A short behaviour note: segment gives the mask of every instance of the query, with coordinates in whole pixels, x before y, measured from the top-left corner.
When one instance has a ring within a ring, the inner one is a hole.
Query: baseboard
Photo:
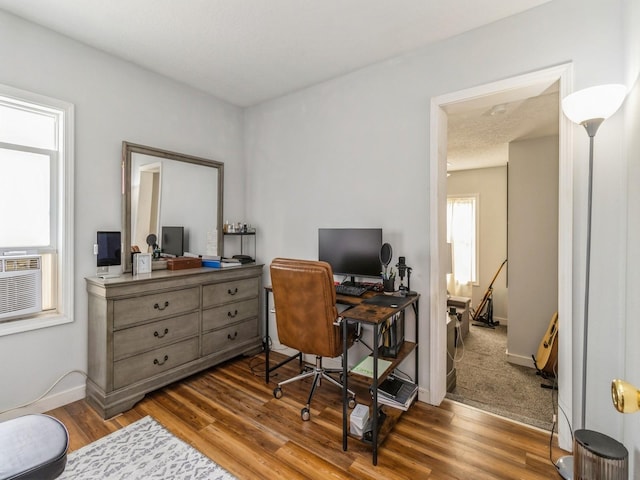
[[[498,317],[494,315],[494,322],[498,321],[500,325],[507,326],[508,324],[508,318]]]
[[[4,421],[24,415],[28,414],[41,413],[49,411],[54,409],[85,398],[85,393],[86,389],[84,384],[79,386],[73,387],[67,390],[50,395],[27,406],[7,411],[0,415],[0,421]]]
[[[533,361],[531,356],[527,357],[526,356],[510,354],[511,353],[507,352],[507,361],[510,363],[530,368],[534,368]]]

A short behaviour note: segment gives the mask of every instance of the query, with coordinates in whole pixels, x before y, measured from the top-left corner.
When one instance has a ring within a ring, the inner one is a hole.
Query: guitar
[[[500,324],[498,321],[493,322],[493,310],[492,299],[493,285],[505,264],[507,263],[507,259],[505,259],[500,266],[489,285],[481,302],[477,308],[472,311],[472,322],[481,322],[492,328]],[[484,314],[483,312],[486,306],[488,311]]]
[[[538,348],[537,353],[533,358],[535,366],[538,371],[554,375],[553,369],[557,361],[557,356],[558,316],[558,312],[555,312],[544,335]]]

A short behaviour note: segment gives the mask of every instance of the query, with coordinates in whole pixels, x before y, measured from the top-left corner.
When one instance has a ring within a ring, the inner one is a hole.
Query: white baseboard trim
[[[508,324],[508,318],[506,318],[494,316],[494,322],[497,321],[501,325],[507,326]]]
[[[0,414],[0,422],[28,414],[43,413],[68,404],[85,398],[86,394],[86,389],[84,384],[73,388],[47,396],[40,400],[30,405],[20,408],[10,410]]]
[[[507,361],[510,363],[522,366],[531,368],[535,368],[531,357],[526,357],[526,356],[510,354],[511,353],[507,352]]]

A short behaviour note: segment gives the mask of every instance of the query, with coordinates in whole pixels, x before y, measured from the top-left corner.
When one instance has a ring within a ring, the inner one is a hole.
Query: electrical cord
[[[394,376],[398,376],[398,374],[402,375],[407,380],[412,383],[415,383],[414,379],[409,375],[405,372],[399,369],[400,368],[395,368],[393,371]]]
[[[461,330],[461,324],[459,320],[457,320],[456,327],[457,333],[455,345],[454,356],[453,360],[458,363],[462,361],[464,357],[465,351],[464,341],[463,336]],[[462,352],[460,357],[458,357],[458,343],[460,343],[462,347]]]
[[[455,364],[460,362],[463,360],[465,351],[464,345],[464,341],[462,337],[461,330],[461,324],[458,318],[455,314],[456,319],[455,322],[456,322],[455,327],[457,333],[456,336],[456,340],[454,348],[454,352],[453,357],[449,352],[447,347],[447,355],[453,362],[451,370],[447,372],[447,378],[455,369]],[[458,357],[458,343],[462,344],[462,352],[460,357]]]
[[[555,429],[558,424],[557,417],[557,412],[561,411],[569,427],[573,444],[574,434],[571,423],[568,418],[565,411],[560,407],[557,392],[558,392],[557,385],[557,358],[552,368],[554,376],[551,388],[551,395],[552,409],[554,413],[553,421],[550,433],[549,442],[549,460],[557,469],[557,462],[553,460],[552,447],[553,449],[553,437]]]
[[[42,395],[37,398],[31,401],[24,404],[13,407],[0,412],[0,415],[16,410],[24,408],[32,405],[43,399],[47,395],[65,378],[73,373],[78,373],[82,375],[86,378],[88,378],[87,373],[81,370],[72,370],[60,376]]]

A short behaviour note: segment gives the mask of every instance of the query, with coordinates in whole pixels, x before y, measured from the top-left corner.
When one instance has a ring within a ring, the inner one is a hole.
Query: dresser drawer
[[[243,342],[259,336],[258,323],[257,319],[253,318],[244,322],[237,324],[203,335],[203,355],[207,355],[231,349]]]
[[[198,358],[198,338],[196,337],[190,339],[118,361],[114,363],[114,388],[118,389],[141,380],[160,374],[173,368]]]
[[[163,346],[184,338],[197,335],[198,333],[198,312],[188,314],[158,321],[152,323],[115,331],[113,339],[114,359],[116,361],[128,356]]]
[[[132,298],[114,301],[114,329],[122,328],[132,324],[187,312],[198,309],[200,300],[199,291],[199,287],[195,287],[186,289],[153,294]]]
[[[217,284],[211,284],[203,286],[203,307],[205,308],[222,304],[234,301],[257,297],[259,294],[259,278],[249,278]]]
[[[257,316],[259,305],[258,298],[239,302],[227,304],[219,307],[216,307],[203,311],[203,331],[213,330],[222,327],[231,323],[240,321],[248,318]]]

